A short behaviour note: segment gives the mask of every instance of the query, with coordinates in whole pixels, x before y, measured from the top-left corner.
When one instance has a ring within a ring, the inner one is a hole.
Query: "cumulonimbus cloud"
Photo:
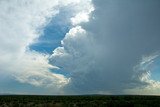
[[[153,2],[149,1],[137,1],[126,0],[122,1],[114,0],[102,0],[100,1],[96,0],[92,0],[95,7],[95,10],[92,14],[91,18],[89,22],[85,24],[80,24],[70,30],[62,41],[62,47],[59,47],[53,51],[53,53],[50,59],[52,64],[59,66],[65,71],[71,72],[70,76],[71,80],[69,84],[65,87],[67,91],[84,94],[87,93],[103,93],[122,94],[126,93],[131,94],[131,91],[124,91],[127,89],[133,89],[132,91],[138,87],[143,89],[148,86],[154,90],[153,82],[151,82],[149,76],[151,72],[145,71],[149,69],[145,69],[142,70],[138,69],[134,70],[137,66],[144,69],[144,64],[140,67],[139,63],[141,63],[145,60],[141,60],[144,55],[147,59],[152,58],[152,60],[155,60],[153,53],[159,51],[160,47],[159,48],[160,43],[159,41],[160,37],[159,35],[160,33],[158,29],[160,26],[159,20],[160,14],[158,13],[160,1]],[[144,63],[149,64],[152,62],[150,61]],[[156,56],[160,54],[157,52]],[[148,91],[146,94],[150,94]],[[144,5],[143,3],[147,3]],[[139,93],[137,90],[137,94]]]

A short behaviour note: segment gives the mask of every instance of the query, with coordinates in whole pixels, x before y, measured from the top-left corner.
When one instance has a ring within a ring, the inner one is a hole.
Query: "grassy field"
[[[0,107],[160,107],[160,97],[158,96],[106,96],[96,95],[90,96],[68,96],[39,96],[15,95],[4,95],[0,96]]]

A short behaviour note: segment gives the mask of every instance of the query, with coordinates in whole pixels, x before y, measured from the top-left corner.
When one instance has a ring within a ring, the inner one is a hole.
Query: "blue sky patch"
[[[63,39],[65,35],[69,30],[71,25],[70,25],[69,21],[69,17],[66,12],[62,10],[62,12],[60,12],[57,16],[52,18],[51,22],[44,28],[43,34],[39,37],[37,42],[33,44],[29,47],[32,51],[33,50],[43,53],[47,53],[51,54],[54,49],[61,45],[61,40]]]
[[[158,81],[160,81],[160,65],[159,67],[160,63],[160,58],[156,60],[155,59],[154,66],[151,71],[151,79]]]
[[[66,71],[61,68],[59,69],[55,70],[57,69],[51,69],[51,72],[53,72],[57,74],[62,74],[67,77],[70,77],[70,72],[68,71]]]

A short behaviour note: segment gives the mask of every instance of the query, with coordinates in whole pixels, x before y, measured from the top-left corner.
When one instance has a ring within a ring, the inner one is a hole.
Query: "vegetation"
[[[17,95],[3,95],[5,96],[0,96],[0,107],[160,107],[160,97],[158,96],[105,96],[99,95],[87,96],[35,96]]]

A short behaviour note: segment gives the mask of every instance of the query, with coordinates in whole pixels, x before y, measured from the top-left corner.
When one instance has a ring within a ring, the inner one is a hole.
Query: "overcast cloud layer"
[[[160,94],[158,91],[160,88],[160,82],[154,80],[150,77],[152,73],[152,68],[154,65],[154,61],[159,60],[160,41],[160,12],[159,14],[160,4],[159,0],[120,0],[64,0],[13,0],[2,0],[0,4],[0,71],[1,83],[4,84],[8,81],[16,80],[18,82],[22,84],[29,84],[33,87],[39,88],[40,90],[45,88],[44,92],[38,92],[35,94],[89,94],[93,93],[112,94]],[[45,27],[62,9],[68,9],[68,19],[63,19],[71,23],[71,28],[61,42],[61,45],[54,50],[52,55],[37,52],[29,49],[29,46],[37,41],[38,37],[42,35]],[[69,76],[52,72],[57,69],[63,70],[64,74],[68,73]],[[24,93],[30,92],[29,90]],[[0,88],[2,92],[3,88]]]

